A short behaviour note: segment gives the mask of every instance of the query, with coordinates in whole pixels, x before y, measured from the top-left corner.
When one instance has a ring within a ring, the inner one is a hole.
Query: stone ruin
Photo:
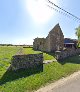
[[[18,55],[14,55],[12,58],[10,67],[7,69],[10,70],[15,71],[21,69],[32,69],[39,68],[40,67],[42,72],[43,68],[43,53],[38,53],[40,54],[35,54],[21,55],[22,54]]]
[[[58,60],[62,60],[66,58],[80,54],[80,48],[75,49],[74,47],[70,48],[67,48],[61,51],[55,51],[56,59]]]
[[[53,52],[57,50],[63,50],[64,44],[64,36],[60,27],[58,23],[49,33],[47,37],[45,38],[35,38],[33,44],[33,49],[35,50],[39,50],[49,52]]]
[[[69,39],[66,39],[65,41],[64,36],[60,27],[58,23],[49,33],[47,37],[45,38],[35,38],[33,44],[33,48],[34,50],[38,50],[48,52],[55,52],[56,58],[58,60],[60,60],[68,57],[71,56],[78,54],[80,54],[80,49],[78,48],[74,48],[76,47],[75,45],[76,41],[74,42],[73,40]],[[43,71],[43,53],[35,54],[24,55],[22,52],[22,49],[20,49],[18,53],[16,53],[18,54],[12,57],[11,65],[8,70],[16,70],[14,71],[21,69],[28,69],[32,68],[32,69],[36,67],[41,66]],[[66,41],[70,40],[69,41],[71,42],[69,43],[63,43]]]
[[[38,50],[48,52],[55,52],[56,58],[58,60],[60,60],[68,57],[71,56],[78,54],[80,54],[80,49],[76,47],[77,43],[77,40],[73,39],[68,39],[70,38],[65,39],[67,38],[64,39],[64,36],[62,31],[58,23],[49,33],[47,37],[45,38],[35,38],[33,44],[33,48],[34,50]]]

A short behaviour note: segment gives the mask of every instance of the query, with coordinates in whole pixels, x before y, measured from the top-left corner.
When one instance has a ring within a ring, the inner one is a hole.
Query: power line
[[[51,7],[49,8],[53,9],[57,12],[62,14],[70,18],[70,16],[63,12],[55,8],[48,5],[46,6]]]
[[[72,17],[67,14],[55,8],[48,5],[47,6],[59,13],[64,15],[65,16],[66,16],[71,19],[71,18]],[[72,19],[75,20],[75,21],[80,22],[80,21],[74,18]]]
[[[51,5],[48,5],[48,7],[52,8],[53,9],[58,12],[62,14],[67,16],[68,15],[69,18],[71,16],[73,17],[80,22],[80,18],[74,15],[72,13],[69,12],[55,4],[49,0],[47,0],[49,4],[50,3]],[[56,9],[51,6],[51,5],[53,5],[59,9]],[[65,12],[64,14],[63,12]],[[60,10],[57,10],[60,9]],[[59,11],[62,10],[62,11]],[[64,11],[62,12],[62,11]],[[69,15],[71,15],[69,16]]]

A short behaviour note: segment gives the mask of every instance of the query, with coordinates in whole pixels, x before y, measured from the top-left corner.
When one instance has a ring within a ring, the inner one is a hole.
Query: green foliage
[[[79,48],[80,46],[80,27],[79,25],[76,29],[76,34],[78,38],[78,43],[77,44]]]
[[[76,34],[79,38],[80,36],[80,27],[79,25],[76,29]]]
[[[0,47],[0,92],[30,92],[39,88],[43,85],[47,84],[45,83],[50,83],[55,81],[63,77],[65,77],[70,74],[76,71],[80,70],[80,56],[77,55],[77,56],[72,57],[60,62],[61,61],[57,62],[53,62],[49,64],[44,64],[43,67],[43,71],[38,71],[40,68],[28,70],[23,70],[15,71],[11,72],[13,71],[7,71],[8,66],[9,67],[11,60],[12,55],[16,54],[16,52],[22,47]],[[34,52],[31,48],[26,51],[27,47],[24,51],[28,53],[29,50],[29,53],[33,53]],[[53,53],[52,53],[47,53],[45,54],[54,55]]]

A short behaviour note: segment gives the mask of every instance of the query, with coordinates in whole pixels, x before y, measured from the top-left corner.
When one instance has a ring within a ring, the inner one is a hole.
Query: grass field
[[[21,47],[0,47],[0,92],[30,92],[39,88],[47,83],[50,83],[55,81],[63,77],[67,77],[65,76],[69,75],[74,72],[80,70],[80,56],[78,55],[67,59],[61,62],[60,61],[56,62],[53,62],[49,64],[44,64],[43,67],[43,72],[37,72],[37,70],[33,69],[35,70],[22,70],[14,72],[10,71],[12,72],[8,72],[7,69],[9,67],[11,60],[12,55],[14,55],[18,52]],[[25,54],[34,53],[40,53],[40,51],[35,51],[31,48],[24,48],[23,50]],[[52,53],[44,53],[45,60],[46,59],[54,59],[54,54]],[[49,54],[49,58],[48,56]]]
[[[28,49],[24,48],[23,50],[24,54],[32,54],[41,53],[41,51],[35,51],[31,48],[26,48]],[[48,53],[44,52],[43,55],[44,56],[44,60],[48,60],[55,59],[54,56],[55,56],[54,53]]]

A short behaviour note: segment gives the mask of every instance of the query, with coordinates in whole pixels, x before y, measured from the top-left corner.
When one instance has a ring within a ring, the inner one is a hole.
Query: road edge
[[[65,84],[69,81],[69,82],[73,80],[74,79],[78,79],[76,78],[80,76],[80,69],[79,71],[75,72],[69,76],[64,78],[60,79],[57,81],[53,83],[46,85],[45,86],[41,88],[34,92],[51,92],[49,91],[57,87],[61,86]]]

